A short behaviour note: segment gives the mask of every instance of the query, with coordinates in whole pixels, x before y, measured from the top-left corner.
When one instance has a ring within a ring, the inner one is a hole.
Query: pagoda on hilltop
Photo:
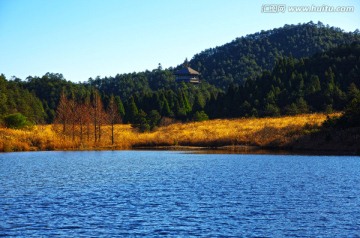
[[[195,84],[199,84],[200,82],[200,81],[199,77],[200,73],[193,69],[188,66],[187,60],[186,59],[183,65],[183,68],[175,72],[176,80],[176,82],[183,82]]]

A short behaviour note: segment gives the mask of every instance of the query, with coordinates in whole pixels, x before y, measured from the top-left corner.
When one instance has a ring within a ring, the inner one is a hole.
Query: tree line
[[[30,123],[44,123],[46,115],[41,100],[33,93],[28,90],[18,86],[16,82],[12,81],[8,81],[2,73],[0,76],[0,124],[6,116],[13,114],[20,113],[24,115],[28,118]]]
[[[127,100],[124,103],[119,96],[109,96],[102,93],[94,87],[84,95],[73,92],[63,92],[60,97],[54,122],[58,126],[58,131],[73,138],[78,137],[83,141],[84,135],[88,138],[91,133],[95,141],[101,139],[101,126],[107,124],[113,125],[120,122],[132,124],[132,126],[144,132],[152,130],[161,124],[165,124],[177,121],[201,121],[209,118],[204,111],[206,103],[213,94],[209,93],[206,87],[205,88],[181,83],[176,90],[167,89],[169,90],[162,89],[157,91],[145,93],[136,93]]]
[[[360,43],[354,43],[350,45],[344,45],[310,57],[297,59],[290,57],[277,59],[276,65],[272,71],[264,71],[261,76],[251,80],[247,80],[241,85],[231,85],[226,93],[210,88],[205,85],[198,86],[182,83],[174,89],[163,89],[140,93],[134,93],[129,99],[124,101],[124,111],[122,115],[124,123],[130,123],[142,131],[148,131],[157,127],[163,119],[182,121],[200,121],[209,118],[263,117],[268,116],[293,115],[301,113],[318,112],[330,112],[344,110],[357,94],[360,87],[360,68]]]
[[[354,43],[350,45],[344,45],[316,55],[312,57],[296,59],[292,57],[278,59],[276,65],[272,71],[264,71],[261,76],[253,80],[246,80],[245,83],[239,86],[231,85],[226,93],[220,93],[217,98],[212,98],[206,105],[205,110],[211,118],[221,118],[251,116],[277,116],[286,114],[291,115],[310,112],[325,112],[340,111],[344,109],[360,86],[360,43]]]
[[[122,122],[129,123],[143,131],[149,131],[166,121],[200,121],[209,118],[222,118],[258,116],[277,116],[287,114],[291,115],[301,113],[343,110],[351,100],[360,87],[360,43],[354,43],[350,45],[344,45],[310,57],[297,59],[290,57],[277,59],[276,64],[272,71],[264,71],[261,76],[254,79],[248,79],[241,85],[231,85],[225,93],[211,85],[205,83],[198,85],[176,83],[171,87],[156,90],[136,91],[130,94],[129,98],[122,99],[119,95],[110,94],[101,86],[88,83],[81,83],[77,84],[67,81],[59,74],[47,74],[40,78],[29,77],[27,83],[16,79],[7,81],[2,74],[0,83],[1,91],[0,98],[3,102],[0,109],[3,115],[18,112],[22,113],[35,123],[49,122],[63,125],[63,134],[77,136],[82,140],[92,134],[95,140],[101,140],[101,125],[118,123],[120,117]],[[41,89],[48,87],[48,93],[44,93]]]
[[[174,121],[204,120],[208,118],[242,117],[253,116],[272,116],[322,111],[343,110],[348,102],[351,92],[360,87],[359,82],[359,55],[358,44],[349,44],[360,40],[359,32],[345,33],[340,29],[310,22],[305,24],[291,25],[268,31],[264,31],[236,39],[232,42],[216,48],[207,50],[193,57],[189,62],[190,66],[201,72],[202,82],[199,86],[175,82],[174,71],[180,67],[163,69],[160,63],[155,70],[125,74],[119,74],[113,77],[102,77],[90,78],[87,82],[75,83],[66,80],[61,73],[47,73],[40,77],[29,76],[24,80],[14,77],[7,81],[4,75],[0,75],[0,123],[4,122],[4,118],[10,114],[21,113],[32,123],[59,123],[59,107],[66,96],[68,106],[74,105],[72,110],[78,112],[84,110],[88,113],[93,112],[95,95],[101,101],[102,109],[107,115],[112,96],[118,108],[122,122],[131,124],[143,131],[151,130],[162,124]],[[65,134],[77,137],[87,137],[87,128],[85,119],[73,117],[77,119],[67,119]],[[92,125],[89,130],[89,134],[98,139],[102,136],[101,129],[103,124],[110,119],[101,119],[94,115],[87,115]],[[70,124],[74,123],[73,133]]]

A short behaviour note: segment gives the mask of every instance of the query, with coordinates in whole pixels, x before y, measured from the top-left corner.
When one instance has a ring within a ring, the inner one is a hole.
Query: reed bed
[[[111,143],[111,130],[110,126],[104,126],[101,141],[94,142],[92,135],[87,137],[85,136],[80,140],[79,136],[74,138],[69,135],[64,135],[54,130],[53,125],[42,125],[26,130],[17,130],[0,128],[0,151],[6,152],[15,151],[58,150],[77,150],[114,149],[121,150],[142,147],[171,146],[191,146],[214,147],[233,145],[251,145],[265,147],[283,147],[293,142],[303,135],[317,129],[326,119],[326,114],[303,114],[305,115],[288,116],[273,118],[253,118],[231,119],[219,119],[200,122],[178,123],[158,128],[152,132],[140,133],[130,125],[124,124],[115,125],[114,134],[114,144]],[[339,114],[333,114],[334,117]]]

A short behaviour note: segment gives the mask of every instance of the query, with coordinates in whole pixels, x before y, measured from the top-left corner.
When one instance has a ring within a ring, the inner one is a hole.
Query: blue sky
[[[86,81],[91,77],[102,76],[114,76],[118,73],[126,73],[155,69],[160,62],[164,68],[179,65],[186,58],[191,59],[193,55],[211,47],[219,46],[231,41],[237,37],[290,24],[321,21],[325,24],[342,28],[346,31],[353,31],[360,27],[360,1],[329,1],[305,0],[301,1],[257,0],[252,1],[230,0],[106,0],[0,0],[0,73],[4,73],[8,79],[14,76],[24,79],[28,76],[42,76],[47,72],[62,73],[66,79],[76,82]],[[261,13],[262,4],[269,4],[304,5],[355,6],[355,11],[351,13],[289,13]]]

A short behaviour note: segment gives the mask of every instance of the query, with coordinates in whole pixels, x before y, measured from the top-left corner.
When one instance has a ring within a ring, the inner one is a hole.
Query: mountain
[[[223,117],[264,116],[278,116],[282,114],[296,114],[301,113],[326,111],[327,112],[344,110],[347,104],[355,98],[359,96],[360,80],[360,43],[353,43],[350,45],[343,45],[315,55],[311,57],[296,59],[292,57],[279,59],[276,63],[272,71],[264,71],[262,75],[253,80],[247,80],[245,83],[238,86],[231,86],[226,94],[221,94],[216,98],[209,102],[206,107],[206,112],[209,116],[214,118]]]
[[[243,83],[247,79],[254,78],[262,73],[263,70],[271,70],[274,66],[277,59],[291,56],[295,58],[308,57],[320,52],[325,51],[343,44],[350,44],[355,41],[360,41],[360,35],[358,31],[347,33],[339,28],[326,26],[320,22],[316,24],[310,22],[305,24],[289,25],[271,30],[264,31],[238,38],[227,44],[214,48],[207,49],[200,53],[195,55],[189,62],[190,66],[201,73],[204,80],[213,85],[225,89],[232,83],[239,84]]]
[[[338,28],[326,26],[320,22],[316,24],[310,22],[305,24],[289,25],[275,29],[244,36],[222,46],[206,50],[196,55],[188,62],[191,67],[201,73],[202,82],[216,87],[220,90],[226,91],[231,84],[241,84],[248,79],[253,79],[261,75],[264,70],[272,70],[277,59],[291,56],[295,58],[310,57],[316,53],[323,52],[332,48],[345,44],[350,44],[356,41],[360,41],[360,35],[358,31],[351,33],[347,33]],[[149,71],[125,74],[119,74],[114,77],[110,77],[91,79],[86,83],[97,88],[106,94],[112,94],[120,96],[124,100],[126,100],[136,93],[142,94],[161,89],[173,89],[177,87],[173,73],[183,66],[179,65],[174,68],[164,69],[159,64],[159,68]]]

